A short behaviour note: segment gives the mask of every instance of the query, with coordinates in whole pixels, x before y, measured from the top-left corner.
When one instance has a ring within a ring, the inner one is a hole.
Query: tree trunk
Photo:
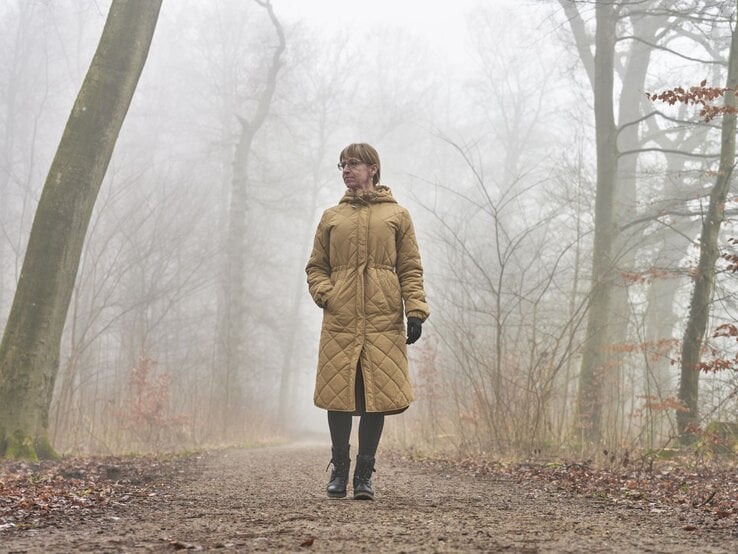
[[[609,3],[597,3],[594,67],[594,101],[596,132],[597,168],[591,290],[588,306],[588,316],[579,385],[577,408],[577,415],[583,438],[588,442],[595,443],[601,439],[602,394],[607,367],[607,360],[603,350],[607,343],[613,263],[611,258],[614,233],[614,204],[617,158],[617,135],[614,119],[613,96],[613,65],[616,17],[613,5]]]
[[[222,395],[219,402],[221,426],[224,438],[228,438],[228,431],[234,422],[240,419],[243,400],[241,381],[244,363],[244,324],[246,309],[244,305],[244,279],[246,263],[245,253],[246,235],[246,217],[248,182],[248,164],[254,138],[266,119],[276,88],[277,76],[282,64],[281,58],[286,46],[284,33],[281,25],[274,13],[270,2],[255,1],[266,9],[277,33],[279,41],[268,71],[265,87],[260,96],[255,112],[250,121],[240,117],[241,132],[235,149],[226,245],[226,266],[223,314],[223,372],[220,384]]]
[[[35,216],[17,289],[0,347],[0,455],[11,458],[53,457],[54,453],[48,439],[48,413],[59,363],[60,341],[79,264],[81,251],[92,210],[122,124],[147,57],[162,0],[113,0],[98,47],[76,100],[45,183]]]
[[[720,165],[715,185],[710,194],[708,210],[704,217],[699,241],[700,251],[699,261],[694,277],[694,288],[690,303],[689,314],[683,338],[679,399],[687,410],[677,412],[677,424],[681,443],[685,445],[693,443],[695,437],[691,429],[699,420],[698,401],[700,352],[705,335],[715,281],[715,266],[718,256],[718,240],[720,228],[724,217],[725,202],[730,186],[735,161],[736,147],[736,116],[733,112],[723,115],[722,127]],[[731,41],[726,88],[735,89],[738,84],[738,31],[734,31]],[[725,106],[736,107],[736,101],[734,93],[725,93]]]
[[[644,336],[649,348],[664,349],[662,356],[644,365],[643,371],[644,394],[648,397],[653,396],[662,401],[667,398],[675,396],[672,375],[673,366],[669,355],[671,348],[660,341],[670,341],[679,318],[674,309],[678,288],[675,284],[674,277],[668,276],[653,278],[646,295],[646,309],[643,316]],[[687,220],[672,223],[670,228],[662,230],[654,236],[648,237],[647,244],[658,249],[650,263],[653,268],[671,268],[676,264],[674,253],[683,253],[688,245],[684,237],[692,235],[698,223]],[[668,413],[649,410],[647,439],[649,447],[654,447],[673,432],[673,421]],[[673,138],[663,138],[659,144],[666,149],[673,149],[679,144],[684,151],[692,151],[704,138],[700,132],[687,135],[686,127],[683,133]],[[667,157],[663,190],[670,191],[671,176],[680,174],[688,166],[688,159],[680,156]]]

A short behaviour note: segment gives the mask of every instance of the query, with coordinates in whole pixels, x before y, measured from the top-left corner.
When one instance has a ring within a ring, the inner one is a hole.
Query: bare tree
[[[638,187],[644,188],[645,182],[638,173],[639,154],[659,151],[665,155],[693,156],[682,143],[670,150],[661,143],[656,149],[647,143],[655,138],[641,132],[641,123],[651,124],[656,112],[644,115],[644,98],[641,94],[651,58],[657,50],[682,59],[686,56],[671,48],[671,40],[685,38],[703,45],[708,52],[711,47],[700,33],[691,32],[690,25],[697,25],[694,20],[715,20],[714,5],[708,1],[697,6],[676,5],[670,10],[664,10],[659,2],[629,2],[594,3],[596,28],[593,40],[588,33],[578,5],[588,4],[571,0],[559,0],[569,21],[579,55],[593,91],[597,149],[597,181],[595,209],[595,231],[592,259],[592,283],[580,376],[578,408],[578,427],[587,442],[594,443],[603,439],[602,430],[605,416],[611,432],[607,439],[613,442],[618,428],[617,414],[622,412],[621,384],[625,368],[624,355],[615,346],[624,344],[638,335],[633,309],[628,299],[627,285],[621,276],[637,272],[638,260],[648,256],[645,252],[652,248],[646,231],[651,220],[638,211]],[[621,87],[618,103],[618,123],[614,122],[614,74],[620,77]],[[688,17],[696,8],[701,18]],[[627,49],[615,47],[619,44],[628,44]],[[633,225],[633,219],[640,219],[640,225]],[[686,57],[693,61],[709,61]]]
[[[276,89],[278,74],[283,63],[282,58],[286,45],[284,30],[274,12],[270,1],[254,0],[261,6],[265,8],[276,31],[278,42],[271,59],[263,89],[258,99],[254,112],[250,117],[238,116],[240,130],[234,155],[232,184],[228,220],[228,232],[226,242],[226,264],[222,343],[223,361],[221,388],[221,429],[227,430],[238,417],[240,404],[243,400],[239,377],[243,373],[244,359],[244,319],[246,314],[244,280],[246,268],[246,244],[247,202],[249,187],[248,165],[255,137],[267,118]]]
[[[538,194],[538,182],[522,173],[505,190],[494,191],[475,163],[469,149],[446,139],[465,161],[473,182],[469,190],[437,184],[438,199],[435,205],[425,207],[434,218],[438,239],[444,249],[444,293],[437,309],[436,328],[449,366],[458,368],[456,381],[450,387],[468,412],[458,414],[460,420],[466,418],[474,422],[474,435],[480,449],[492,447],[502,450],[524,447],[533,448],[546,442],[556,425],[554,412],[555,396],[568,363],[576,349],[575,332],[582,320],[583,304],[572,306],[572,313],[565,315],[559,307],[562,299],[557,293],[569,272],[564,270],[564,264],[576,255],[574,250],[579,237],[551,240],[559,210],[548,208],[539,214],[529,213],[524,222],[513,214]],[[464,206],[456,212],[453,204]]]
[[[568,16],[577,41],[578,48],[593,87],[597,157],[597,174],[592,262],[592,281],[578,395],[578,418],[582,433],[588,442],[599,442],[601,436],[602,394],[607,362],[604,351],[608,331],[613,272],[612,250],[615,231],[615,196],[617,161],[617,130],[614,117],[614,63],[617,15],[617,6],[612,3],[597,3],[595,9],[596,24],[595,43],[595,52],[593,57],[583,37],[583,23],[575,3],[567,0],[559,0]]]
[[[733,178],[736,150],[736,114],[730,110],[723,116],[722,125],[720,164],[715,184],[710,193],[707,211],[704,215],[699,242],[700,252],[699,259],[694,278],[694,287],[690,302],[689,315],[683,337],[679,399],[688,410],[677,412],[678,429],[682,443],[689,444],[694,441],[693,426],[698,422],[699,416],[698,394],[699,390],[699,370],[700,354],[707,325],[715,282],[715,265],[718,258],[718,239],[721,225],[725,216],[725,202]],[[730,48],[726,89],[735,90],[738,85],[738,30],[733,30]],[[730,108],[735,108],[736,104],[735,94],[728,91],[725,95],[725,105]],[[738,2],[735,13],[738,14]]]

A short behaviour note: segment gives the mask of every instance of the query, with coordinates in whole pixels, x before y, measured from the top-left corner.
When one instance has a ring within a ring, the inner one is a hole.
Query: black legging
[[[359,454],[375,456],[383,429],[385,415],[383,413],[365,412],[360,415],[359,434]],[[328,420],[332,443],[333,447],[339,450],[344,450],[348,448],[351,429],[353,412],[328,411]]]
[[[365,407],[365,395],[362,369],[358,364],[355,387],[355,396],[357,411],[360,415],[359,434],[359,454],[375,456],[383,429],[384,423],[384,413],[366,412]],[[334,448],[341,450],[348,448],[351,429],[353,413],[328,410],[328,420],[332,444]]]

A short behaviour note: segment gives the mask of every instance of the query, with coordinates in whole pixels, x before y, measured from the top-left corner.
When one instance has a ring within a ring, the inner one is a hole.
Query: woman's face
[[[374,188],[373,183],[373,177],[376,171],[375,166],[367,164],[355,158],[349,158],[347,159],[342,159],[340,166],[342,166],[342,178],[347,188],[354,190],[370,190]]]

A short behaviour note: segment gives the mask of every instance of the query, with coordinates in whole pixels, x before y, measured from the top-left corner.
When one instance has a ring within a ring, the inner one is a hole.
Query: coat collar
[[[374,190],[366,191],[356,191],[351,189],[347,189],[343,197],[341,198],[340,203],[396,203],[396,201],[393,197],[389,187],[382,185],[377,185]]]

